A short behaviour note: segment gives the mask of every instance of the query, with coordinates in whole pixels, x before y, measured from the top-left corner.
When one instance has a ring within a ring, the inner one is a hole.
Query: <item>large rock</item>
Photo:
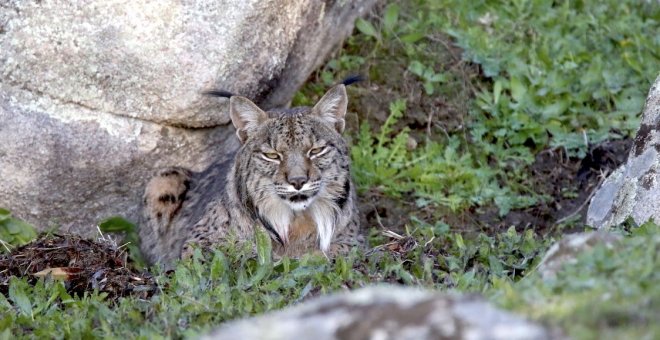
[[[650,90],[645,105],[640,126],[629,154],[628,161],[609,176],[595,194],[590,204],[587,215],[587,224],[597,228],[605,228],[622,223],[631,216],[638,225],[653,219],[660,224],[660,81],[659,75]]]
[[[541,326],[504,311],[498,310],[480,297],[442,294],[410,288],[390,286],[364,288],[353,292],[322,297],[284,310],[252,318],[231,322],[222,326],[203,339],[211,340],[258,339],[309,339],[320,340],[343,339],[395,339],[399,340],[412,339],[418,340],[431,339],[536,339],[548,339],[553,337],[553,333]]]
[[[225,99],[206,98],[200,93],[211,88],[221,88],[250,97],[267,107],[286,105],[305,79],[352,30],[354,20],[368,9],[375,1],[290,1],[260,0],[233,1],[201,0],[192,2],[170,1],[37,1],[5,0],[0,3],[0,207],[9,208],[15,215],[41,227],[53,224],[85,234],[93,233],[95,224],[102,218],[118,214],[135,220],[142,185],[155,168],[170,165],[184,166],[199,170],[238,147],[230,126]]]

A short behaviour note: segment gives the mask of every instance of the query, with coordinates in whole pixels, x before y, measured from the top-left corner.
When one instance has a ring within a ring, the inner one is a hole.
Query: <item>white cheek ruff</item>
[[[292,202],[277,196],[268,196],[256,203],[261,207],[259,212],[261,216],[269,222],[285,244],[289,243],[289,239],[290,226],[295,217],[295,212],[308,211],[309,215],[316,225],[319,247],[323,253],[327,253],[333,238],[335,227],[339,220],[341,210],[331,199],[315,196],[311,197],[304,201],[296,202]],[[312,187],[319,184],[309,184]]]
[[[327,252],[331,243],[334,231],[335,225],[337,222],[336,216],[340,209],[336,205],[330,201],[322,200],[316,200],[318,201],[309,207],[312,218],[316,223],[318,238],[319,236],[319,246],[323,253]]]
[[[260,212],[261,215],[268,220],[280,237],[280,238],[285,244],[288,243],[289,228],[293,218],[292,212],[289,206],[279,199],[273,198],[262,200],[262,208]]]

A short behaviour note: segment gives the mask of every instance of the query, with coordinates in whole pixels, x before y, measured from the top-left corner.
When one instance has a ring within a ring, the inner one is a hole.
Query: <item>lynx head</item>
[[[315,221],[321,249],[325,251],[329,246],[337,223],[350,195],[350,178],[348,148],[341,134],[344,128],[347,108],[347,96],[344,84],[340,84],[329,90],[313,108],[303,107],[265,112],[247,98],[236,96],[230,97],[230,116],[242,145],[237,156],[235,183],[240,200],[284,246],[288,241],[289,228],[296,215],[305,214]]]

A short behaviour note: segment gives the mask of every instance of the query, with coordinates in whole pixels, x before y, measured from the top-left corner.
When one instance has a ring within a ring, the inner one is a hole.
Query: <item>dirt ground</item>
[[[501,218],[495,205],[455,213],[447,209],[421,209],[416,206],[412,197],[399,200],[390,198],[375,190],[367,191],[360,198],[361,225],[402,233],[411,216],[430,223],[439,217],[451,226],[465,232],[484,232],[492,234],[513,226],[520,230],[531,228],[541,232],[552,232],[554,227],[572,222],[585,222],[588,204],[595,190],[609,173],[625,162],[631,145],[631,139],[605,141],[594,146],[585,158],[567,157],[563,149],[546,150],[538,154],[535,162],[530,168],[531,183],[539,194],[550,198],[525,209],[513,210]]]
[[[537,192],[550,198],[550,199],[525,209],[512,211],[503,219],[497,216],[496,211],[488,212],[480,216],[480,221],[492,227],[506,228],[512,225],[519,229],[533,228],[539,231],[552,232],[552,227],[577,221],[580,226],[586,221],[586,214],[589,203],[595,191],[609,174],[626,161],[629,150],[632,144],[632,139],[623,140],[607,140],[591,147],[590,151],[585,158],[568,157],[563,149],[554,149],[546,150],[538,154],[534,163],[531,168],[532,187],[536,188]]]

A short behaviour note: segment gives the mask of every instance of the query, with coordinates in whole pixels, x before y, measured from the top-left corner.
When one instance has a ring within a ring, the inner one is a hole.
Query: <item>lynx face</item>
[[[286,245],[290,227],[301,215],[314,221],[322,250],[327,250],[332,238],[334,227],[339,221],[341,213],[350,193],[350,163],[347,146],[340,133],[343,131],[347,100],[344,85],[338,85],[329,91],[314,108],[298,108],[287,110],[264,112],[246,98],[233,96],[230,100],[230,114],[237,131],[237,135],[243,144],[236,158],[238,175],[236,181],[240,199],[271,231],[275,239]]]
[[[264,189],[274,194],[296,211],[305,210],[319,196],[327,193],[328,185],[332,186],[346,170],[341,168],[342,158],[346,157],[347,152],[345,144],[339,134],[318,119],[300,114],[289,114],[282,117],[269,121],[260,129],[260,133],[247,144],[246,148],[251,152],[256,171],[260,172],[265,181],[273,183]]]

